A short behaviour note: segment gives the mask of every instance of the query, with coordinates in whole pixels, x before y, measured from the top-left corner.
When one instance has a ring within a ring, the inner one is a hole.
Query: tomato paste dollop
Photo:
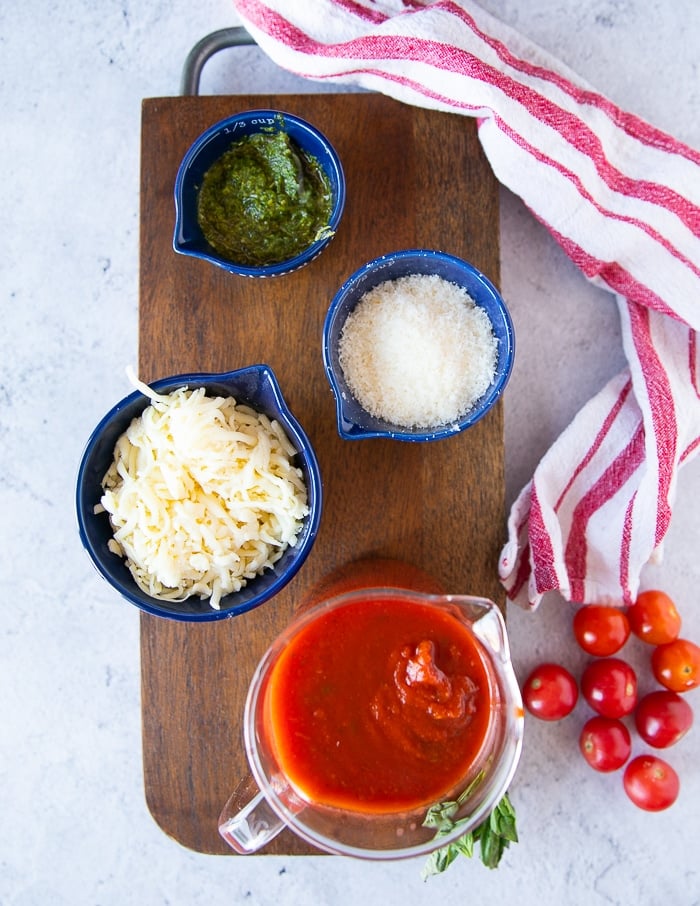
[[[271,672],[266,701],[266,732],[280,765],[293,787],[308,801],[355,811],[386,813],[415,810],[433,804],[459,789],[482,755],[487,740],[495,692],[486,653],[469,626],[453,612],[409,595],[364,598],[320,615],[289,642]]]
[[[410,750],[415,757],[433,760],[438,753],[435,744],[447,745],[462,734],[476,711],[478,686],[471,677],[464,675],[449,676],[436,664],[436,647],[434,641],[424,640],[413,646],[404,646],[391,657],[392,667],[392,684],[383,684],[372,701],[372,713],[386,734],[406,750]]]

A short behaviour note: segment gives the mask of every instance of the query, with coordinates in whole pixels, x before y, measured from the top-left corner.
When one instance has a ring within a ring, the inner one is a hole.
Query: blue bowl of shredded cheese
[[[79,533],[88,555],[103,578],[127,600],[149,614],[182,621],[209,621],[232,617],[255,608],[278,593],[302,567],[316,539],[322,507],[322,489],[318,461],[307,435],[287,406],[274,373],[267,365],[255,365],[235,371],[216,374],[202,373],[175,375],[146,385],[130,374],[135,391],[114,406],[98,424],[88,441],[77,473],[76,504]]]
[[[333,298],[324,322],[323,353],[325,370],[335,396],[338,433],[347,440],[380,437],[412,442],[425,442],[443,439],[461,432],[485,416],[501,396],[512,372],[515,342],[512,321],[502,297],[491,281],[471,264],[445,252],[427,249],[407,249],[378,257],[362,266],[344,283]]]

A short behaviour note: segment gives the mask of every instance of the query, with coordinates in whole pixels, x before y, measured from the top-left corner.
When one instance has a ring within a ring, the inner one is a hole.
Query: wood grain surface
[[[405,247],[437,248],[468,259],[499,285],[498,199],[496,182],[481,152],[472,119],[411,107],[374,94],[332,95],[149,98],[142,105],[142,137],[139,340],[139,376],[146,381],[189,371],[222,371],[264,361],[274,369],[291,408],[308,433],[319,458],[324,488],[324,510],[317,542],[303,569],[279,595],[254,611],[225,622],[194,625],[141,615],[141,644],[144,784],[147,804],[160,827],[184,846],[205,853],[231,853],[217,833],[217,818],[230,793],[247,771],[241,728],[246,690],[259,657],[292,615],[296,603],[330,571],[363,556],[397,557],[435,574],[450,592],[484,595],[504,604],[496,570],[505,525],[502,403],[466,434],[431,444],[405,444],[384,440],[341,441],[336,431],[334,399],[324,374],[321,353],[322,324],[329,303],[339,285],[369,258]],[[237,111],[264,107],[296,113],[320,128],[338,149],[347,178],[347,204],[337,235],[317,260],[291,275],[264,280],[235,277],[207,263],[172,252],[174,220],[173,186],[177,168],[189,145],[206,127]],[[264,852],[299,855],[316,851],[286,830]]]

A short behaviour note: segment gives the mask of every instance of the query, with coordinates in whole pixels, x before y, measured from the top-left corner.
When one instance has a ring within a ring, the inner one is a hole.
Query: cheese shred
[[[179,602],[191,596],[209,597],[212,609],[220,609],[221,597],[240,590],[250,580],[275,564],[289,546],[294,546],[308,509],[306,488],[301,471],[291,463],[296,452],[279,423],[229,397],[207,397],[203,388],[192,390],[184,387],[164,396],[132,377],[134,383],[152,402],[117,441],[113,461],[102,481],[103,495],[95,512],[107,511],[113,531],[109,549],[123,557],[138,586],[152,597]]]
[[[492,383],[496,369],[498,344],[488,315],[462,287],[436,275],[414,274],[382,282],[364,294],[345,322],[339,341],[339,361],[350,390],[364,409],[372,415],[404,427],[434,427],[458,420],[471,409]]]

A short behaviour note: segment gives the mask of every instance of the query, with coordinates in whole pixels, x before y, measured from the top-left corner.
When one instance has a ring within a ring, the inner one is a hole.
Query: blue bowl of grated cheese
[[[363,265],[339,288],[327,312],[323,333],[323,356],[326,373],[336,400],[337,425],[340,436],[348,440],[382,437],[411,442],[428,442],[456,435],[483,418],[499,399],[509,379],[514,361],[514,333],[511,317],[500,294],[487,277],[466,261],[441,251],[409,248],[379,257]]]
[[[312,548],[318,531],[322,506],[322,488],[318,461],[308,437],[287,406],[274,372],[266,365],[255,365],[235,371],[215,374],[199,373],[170,376],[147,385],[130,375],[135,391],[111,408],[89,437],[77,474],[76,505],[79,534],[88,555],[101,576],[128,601],[150,614],[176,620],[202,622],[229,618],[255,608],[278,593],[301,568]]]

